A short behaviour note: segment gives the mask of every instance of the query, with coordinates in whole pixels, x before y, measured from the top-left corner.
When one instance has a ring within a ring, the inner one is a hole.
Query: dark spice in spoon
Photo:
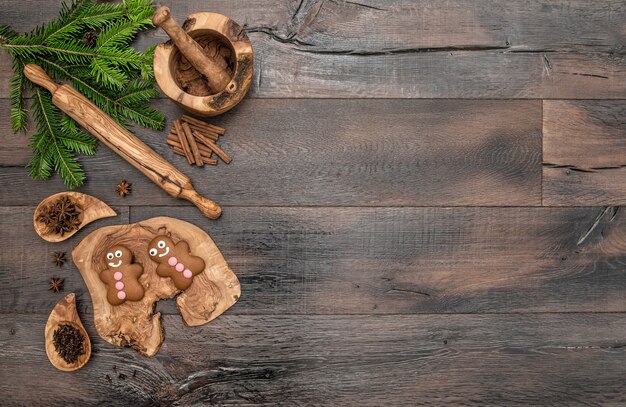
[[[63,360],[69,364],[77,362],[79,357],[85,353],[85,349],[84,345],[85,339],[81,331],[69,324],[61,324],[53,334],[53,344],[56,350]]]
[[[58,234],[62,236],[67,233],[77,229],[81,224],[80,216],[82,209],[67,196],[62,196],[45,207],[37,218],[38,221],[44,223],[48,230],[50,232]]]

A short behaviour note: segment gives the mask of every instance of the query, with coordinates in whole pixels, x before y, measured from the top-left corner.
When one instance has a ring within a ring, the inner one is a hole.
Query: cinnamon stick
[[[203,144],[214,152],[223,161],[228,165],[233,159],[229,156],[211,140],[197,133],[194,134],[197,141]]]
[[[204,164],[209,165],[214,165],[214,166],[218,164],[218,160],[209,158],[203,156],[203,160]],[[182,149],[177,147],[173,147],[173,151],[174,153],[179,155],[184,156],[184,153]]]
[[[216,131],[209,129],[207,129],[197,125],[188,123],[188,124],[192,130],[196,130],[206,135],[210,138],[215,141],[217,141],[220,135]]]
[[[217,141],[219,136],[218,134],[209,130],[203,129],[198,126],[189,123],[189,127],[193,130],[197,131],[201,133],[209,138],[214,141]],[[174,127],[173,129],[172,127],[171,132],[177,136],[177,133]]]
[[[195,162],[191,154],[190,153],[190,148],[188,144],[187,143],[185,135],[180,123],[178,120],[175,120],[174,123],[173,123],[177,133],[178,139],[182,147],[182,149],[189,164],[193,164]]]
[[[217,159],[212,158],[208,155],[212,153],[211,151],[207,149],[208,153],[204,151],[200,151],[204,164],[211,165],[217,165],[218,161]],[[175,153],[179,155],[185,156],[184,152],[181,146],[181,144],[176,141],[168,140],[166,143],[173,147],[172,148],[174,152]]]
[[[201,120],[193,118],[193,117],[187,115],[183,115],[181,119],[189,123],[193,123],[201,127],[213,130],[219,134],[222,135],[225,133],[225,129],[221,127],[207,123]]]
[[[194,157],[194,160],[197,166],[202,167],[204,164],[201,157],[195,140],[191,130],[187,123],[183,122],[181,126],[184,133],[187,141],[191,149],[191,151]]]
[[[212,153],[213,154],[212,150],[205,146],[205,145],[200,144],[199,143],[198,148],[203,159],[203,161],[205,157],[207,158],[211,158]],[[177,137],[170,134],[170,136],[168,136],[167,143],[168,145],[182,149],[182,145]]]

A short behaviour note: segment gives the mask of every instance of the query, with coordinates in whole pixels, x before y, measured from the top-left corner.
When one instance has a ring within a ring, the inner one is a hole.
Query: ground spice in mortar
[[[80,330],[69,324],[61,324],[53,334],[53,344],[55,349],[65,362],[69,363],[69,364],[77,362],[79,357],[85,353],[85,346],[84,348],[85,339]]]
[[[178,64],[175,75],[176,80],[181,88],[187,93],[196,96],[205,96],[216,93],[211,91],[205,78],[189,63],[185,57],[181,55]],[[204,37],[196,40],[206,55],[212,58],[225,69],[231,77],[235,66],[232,56],[233,54],[231,48],[216,38]]]

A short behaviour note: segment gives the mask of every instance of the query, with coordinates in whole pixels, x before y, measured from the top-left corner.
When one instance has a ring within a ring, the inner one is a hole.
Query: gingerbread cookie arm
[[[186,255],[186,254],[190,253],[190,249],[188,244],[186,241],[182,241],[182,240],[177,243],[176,244],[174,248],[174,253],[182,253]]]
[[[109,273],[107,268],[106,270],[102,270],[99,274],[99,277],[102,282],[108,286],[114,283],[112,273]]]
[[[165,278],[170,277],[172,273],[172,267],[167,264],[163,263],[162,264],[158,264],[156,271],[157,275],[158,275]]]
[[[202,258],[195,256],[190,255],[188,259],[187,260],[187,268],[191,271],[194,276],[199,274],[203,272],[205,268],[205,263]]]

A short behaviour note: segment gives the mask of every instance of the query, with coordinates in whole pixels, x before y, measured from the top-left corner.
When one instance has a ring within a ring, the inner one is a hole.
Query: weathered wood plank
[[[222,316],[204,327],[188,328],[175,316],[164,317],[166,340],[159,354],[153,358],[142,358],[131,350],[114,348],[95,336],[89,315],[84,319],[93,340],[94,354],[86,367],[72,374],[61,374],[48,363],[43,346],[43,335],[35,335],[45,324],[45,315],[5,315],[0,320],[0,359],[3,379],[0,388],[6,403],[29,404],[34,400],[41,406],[65,404],[96,405],[241,405],[517,405],[620,405],[626,403],[623,378],[626,373],[626,316],[618,314],[462,315],[350,316]]]
[[[626,96],[626,73],[623,55],[535,51],[502,51],[498,50],[482,51],[454,50],[422,51],[404,50],[361,55],[358,51],[348,50],[343,53],[302,50],[292,45],[265,38],[255,42],[265,44],[258,47],[260,68],[252,96],[265,97],[410,98],[555,98],[620,99]]]
[[[543,138],[543,202],[547,205],[626,205],[626,101],[554,101],[544,101]]]
[[[626,312],[626,280],[622,266],[626,260],[626,213],[617,209],[589,208],[297,208],[229,207],[219,221],[209,221],[192,207],[131,207],[131,222],[158,216],[173,216],[199,226],[211,235],[241,282],[242,297],[229,313],[242,314],[380,314],[473,312]],[[3,249],[0,265],[0,284],[12,290],[0,298],[0,312],[47,312],[59,298],[46,291],[46,282],[52,272],[66,278],[66,292],[75,291],[86,312],[91,312],[89,296],[75,267],[69,264],[59,272],[50,265],[50,250],[70,250],[84,235],[54,247],[37,238],[29,224],[30,208],[0,208],[2,230],[13,230],[0,239]],[[172,301],[159,305],[167,313],[178,314]]]
[[[228,130],[219,143],[234,159],[231,164],[207,168],[192,168],[165,143],[165,134],[139,129],[137,135],[191,177],[196,188],[201,194],[223,205],[350,205],[354,206],[411,205],[539,205],[541,200],[541,101],[389,100],[310,100],[246,100],[234,110],[213,120]],[[94,195],[113,205],[187,205],[184,201],[171,198],[137,171],[104,146],[97,155],[83,159],[89,182],[80,191]],[[5,168],[0,175],[0,205],[30,205],[63,187],[60,180],[32,181],[24,168]],[[125,199],[117,196],[114,186],[123,177],[133,183],[133,193]],[[164,99],[157,104],[171,118],[179,117],[182,111]],[[17,156],[14,143],[0,157]],[[4,139],[14,138],[8,129],[3,129]],[[29,191],[22,195],[13,191]]]
[[[522,2],[457,0],[442,2],[417,2],[406,0],[353,2],[349,1],[292,0],[228,1],[211,1],[210,9],[230,16],[247,27],[255,49],[255,81],[250,97],[295,97],[500,98],[625,98],[626,80],[623,22],[626,18],[626,8],[621,0],[587,1],[582,0]],[[19,20],[21,29],[27,30],[55,15],[58,10],[58,1],[41,2],[9,0],[0,19],[0,23],[13,24]],[[164,1],[172,7],[175,18],[181,21],[190,13],[208,8],[201,0],[184,2]],[[165,33],[156,30],[141,36],[138,47],[166,40]],[[9,64],[0,65],[0,96],[7,93]]]
[[[6,232],[5,237],[0,238],[3,245],[0,255],[0,270],[2,274],[1,280],[8,284],[0,296],[0,310],[9,309],[18,309],[24,313],[41,312],[46,309],[50,311],[65,293],[74,292],[81,298],[89,298],[88,291],[78,271],[71,261],[71,252],[74,246],[84,237],[99,227],[117,224],[125,224],[129,222],[129,207],[112,207],[119,214],[115,217],[101,219],[88,225],[66,241],[55,243],[45,241],[38,236],[34,229],[32,220],[35,207],[32,207],[22,207],[0,208],[0,223]],[[48,282],[53,277],[59,277],[64,279],[64,291],[60,293],[53,293],[48,291]],[[59,268],[52,262],[52,254],[56,251],[66,252],[67,263]],[[24,296],[23,291],[31,292]]]
[[[534,49],[557,47],[564,50],[614,51],[622,45],[624,40],[623,23],[626,13],[621,0],[602,0],[591,3],[585,0],[539,1],[529,3],[481,0],[453,0],[445,2],[416,2],[409,0],[365,0],[359,3],[339,0],[213,0],[209,5],[203,0],[188,0],[177,2],[166,0],[158,3],[170,6],[174,18],[182,22],[188,14],[200,11],[211,11],[228,15],[252,31],[269,31],[284,38],[295,32],[300,40],[308,43],[325,44],[333,50],[344,50],[345,42],[359,43],[360,50],[372,52],[395,47],[425,48],[466,47],[471,44],[486,47],[509,45]],[[57,14],[62,0],[4,0],[5,9],[0,18],[0,24],[16,25],[19,32],[27,32]],[[158,29],[148,33],[162,42],[167,35]]]

